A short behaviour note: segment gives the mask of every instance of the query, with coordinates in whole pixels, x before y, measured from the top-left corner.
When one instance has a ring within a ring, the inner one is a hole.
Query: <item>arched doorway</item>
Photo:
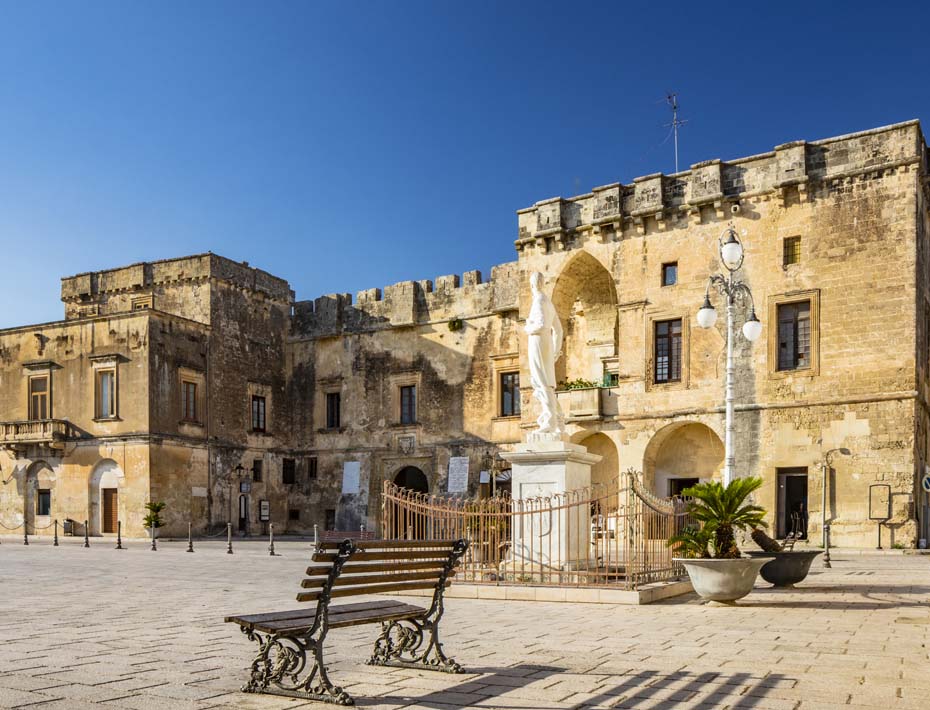
[[[118,464],[109,458],[98,462],[91,474],[89,481],[89,519],[90,535],[116,534],[119,518],[119,490],[122,486],[124,479],[124,475]]]
[[[30,465],[25,474],[25,483],[23,491],[24,505],[24,517],[25,533],[34,534],[39,530],[47,529],[52,523],[52,514],[53,496],[55,477],[52,468],[44,461],[37,461]]]
[[[394,478],[394,482],[397,486],[417,492],[422,493],[429,493],[429,483],[425,474],[418,468],[414,466],[406,466],[397,473]]]
[[[724,461],[724,446],[718,435],[709,427],[699,422],[682,422],[669,425],[658,431],[648,445],[644,456],[643,471],[646,484],[651,485],[656,494],[662,497],[680,494],[683,489],[700,481],[719,477]]]
[[[601,456],[601,461],[592,466],[591,475],[592,486],[606,487],[612,484],[617,484],[619,480],[619,458],[617,448],[613,441],[606,435],[602,433],[596,433],[582,440],[580,444],[587,448],[588,452]]]
[[[595,258],[587,252],[580,252],[565,267],[557,278],[552,294],[552,300],[561,320],[565,332],[564,355],[556,363],[556,381],[572,381],[580,379],[600,383],[604,376],[604,360],[616,357],[617,327],[617,297],[616,286],[610,272]]]

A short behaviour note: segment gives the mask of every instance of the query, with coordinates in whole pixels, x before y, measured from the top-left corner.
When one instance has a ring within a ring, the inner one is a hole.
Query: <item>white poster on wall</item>
[[[356,461],[345,461],[343,471],[342,494],[358,494],[360,486],[360,462]]]
[[[479,472],[479,484],[485,484],[490,483],[490,472],[484,470]]]
[[[467,491],[468,481],[469,460],[468,457],[450,457],[448,469],[448,493],[463,493]]]

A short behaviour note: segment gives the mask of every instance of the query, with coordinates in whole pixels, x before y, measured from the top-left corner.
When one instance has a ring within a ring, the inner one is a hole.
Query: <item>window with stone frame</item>
[[[116,417],[116,373],[115,369],[97,369],[95,373],[95,418],[100,419],[110,419]]]
[[[675,285],[677,282],[678,262],[670,262],[662,265],[662,284],[661,282],[662,287]]]
[[[251,428],[253,432],[258,432],[262,433],[266,431],[266,397],[259,395],[252,395],[251,400]]]
[[[51,513],[51,489],[38,489],[36,500],[36,516],[49,516]]]
[[[338,429],[341,425],[341,394],[338,392],[328,392],[326,395],[326,429]]]
[[[318,474],[318,461],[316,457],[309,457],[307,460],[307,475],[308,479],[316,479]]]
[[[800,263],[801,259],[801,236],[793,236],[787,237],[783,240],[783,266],[787,266]]]
[[[182,380],[181,385],[181,419],[186,422],[196,423],[199,422],[198,384],[194,381]]]
[[[400,423],[406,425],[416,424],[417,418],[416,385],[405,385],[400,387]]]
[[[288,485],[294,485],[296,482],[296,463],[295,459],[289,458],[284,458],[282,461],[282,483]]]
[[[777,309],[778,335],[778,371],[784,371],[806,369],[811,366],[811,325],[810,314],[811,308],[810,301],[806,300],[797,302],[778,304]]]
[[[678,319],[654,322],[654,383],[658,384],[681,381],[682,371],[682,320]]]
[[[520,416],[521,411],[520,386],[519,372],[504,372],[500,374],[500,417]]]
[[[50,418],[49,395],[49,377],[45,375],[36,376],[30,377],[28,381],[29,394],[28,411],[28,419],[33,420],[44,420]]]
[[[253,461],[252,472],[252,478],[253,482],[262,482],[263,472],[263,459],[256,459]]]

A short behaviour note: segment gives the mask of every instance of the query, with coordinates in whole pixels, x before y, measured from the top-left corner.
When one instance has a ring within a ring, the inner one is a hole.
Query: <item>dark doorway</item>
[[[808,511],[808,476],[806,467],[798,468],[783,468],[777,470],[778,488],[777,538],[786,538],[790,533],[801,539],[807,539]]]
[[[668,497],[681,496],[683,490],[699,483],[700,478],[670,478],[668,481]]]
[[[428,479],[420,469],[412,466],[408,466],[400,470],[394,478],[394,482],[397,486],[421,493],[429,493],[429,488]]]
[[[239,523],[238,528],[240,533],[244,534],[248,534],[249,510],[249,499],[247,495],[240,495],[239,502]]]

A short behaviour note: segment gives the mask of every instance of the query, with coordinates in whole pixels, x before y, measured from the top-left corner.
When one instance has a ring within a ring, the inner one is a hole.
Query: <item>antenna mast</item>
[[[679,120],[678,115],[678,111],[679,107],[676,93],[669,92],[666,97],[666,101],[672,110],[673,118],[671,124],[664,124],[668,127],[671,127],[674,135],[675,169],[676,174],[679,170],[678,143],[678,128],[688,122],[685,120]]]

